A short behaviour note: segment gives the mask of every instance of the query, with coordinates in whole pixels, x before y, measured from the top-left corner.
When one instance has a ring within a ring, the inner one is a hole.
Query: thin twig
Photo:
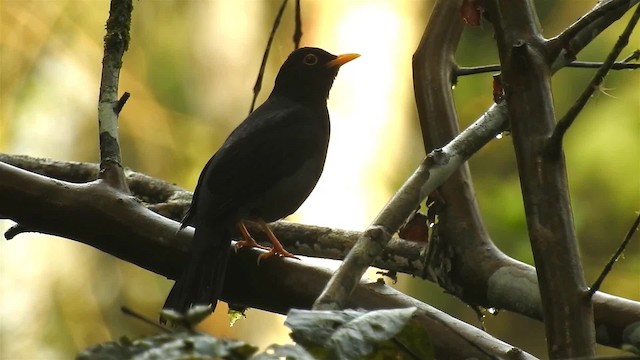
[[[496,64],[491,65],[487,65],[470,67],[461,67],[457,69],[455,73],[456,77],[459,76],[463,76],[479,74],[483,73],[496,72],[500,71],[500,65]]]
[[[122,306],[121,311],[125,314],[141,321],[151,326],[159,329],[163,331],[164,332],[171,333],[175,332],[173,330],[167,327],[157,323],[147,318],[131,309],[126,306]]]
[[[576,102],[562,118],[558,122],[551,137],[548,142],[546,148],[547,155],[553,157],[558,157],[561,151],[563,136],[586,104],[595,91],[600,85],[611,68],[616,59],[624,48],[628,43],[631,34],[640,17],[640,6],[637,6],[635,11],[625,29],[614,46],[607,58]]]
[[[598,291],[609,272],[612,270],[613,266],[617,261],[629,243],[634,234],[640,226],[640,212],[636,219],[630,228],[621,244],[605,266],[602,272],[590,288],[588,292],[588,297],[590,298]]]
[[[298,49],[300,46],[300,42],[303,34],[302,30],[301,9],[300,0],[296,0],[295,13],[295,30],[293,38],[294,46],[294,50]]]
[[[275,34],[282,18],[284,10],[288,1],[289,0],[284,0],[277,14],[269,37],[268,41],[262,60],[259,72],[253,90],[253,97],[249,113],[253,112],[257,98],[262,86],[262,82],[266,66],[267,61]]]
[[[469,67],[461,67],[456,70],[456,76],[463,76],[500,71],[500,65],[496,64],[488,65]],[[626,59],[622,61],[613,63],[610,70],[640,69],[640,63],[631,63],[629,62],[636,59],[636,52],[634,52]],[[603,62],[574,61],[566,65],[566,67],[581,68],[600,68],[603,64]]]
[[[627,63],[634,60],[640,60],[640,49],[636,49],[636,50],[621,62],[626,63]]]
[[[601,62],[575,61],[567,65],[567,67],[580,68],[600,68],[604,64]],[[640,68],[640,63],[633,63],[622,61],[613,63],[610,70],[625,70],[630,69],[632,70]]]

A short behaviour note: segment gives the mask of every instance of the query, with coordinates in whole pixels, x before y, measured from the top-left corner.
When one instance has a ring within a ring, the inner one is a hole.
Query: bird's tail
[[[231,235],[227,226],[212,226],[208,224],[204,224],[196,228],[191,248],[190,260],[180,276],[176,281],[165,302],[164,309],[172,309],[179,312],[184,313],[193,305],[211,305],[213,311],[222,292],[227,264],[229,256],[229,247],[231,240]]]

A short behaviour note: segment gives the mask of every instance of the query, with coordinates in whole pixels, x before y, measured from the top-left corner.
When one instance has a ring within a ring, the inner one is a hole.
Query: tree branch
[[[493,64],[491,65],[486,65],[467,67],[458,67],[455,72],[455,77],[473,75],[500,71],[500,64]],[[640,64],[636,63],[630,63],[627,61],[622,61],[618,62],[614,62],[609,70],[634,70],[640,68]],[[575,68],[600,68],[603,64],[602,62],[574,61],[566,65],[566,67]]]
[[[588,293],[590,297],[594,295],[599,289],[607,275],[612,270],[613,266],[618,260],[622,254],[629,243],[633,236],[640,226],[640,213],[636,218],[626,235],[624,239],[614,254],[610,259],[599,276],[590,288]]]
[[[635,70],[640,68],[640,63],[630,63],[626,60],[619,62],[614,62],[609,70]],[[596,69],[600,68],[603,64],[603,62],[576,61],[574,61],[565,67],[578,68],[589,68]]]
[[[604,62],[585,89],[574,104],[562,118],[558,122],[553,132],[546,145],[546,151],[547,155],[553,158],[557,158],[560,154],[562,149],[562,143],[564,135],[592,96],[596,89],[598,89],[619,55],[628,43],[630,36],[640,17],[640,6],[637,6],[635,11],[625,29],[619,38]]]
[[[229,263],[229,274],[226,284],[238,284],[242,286],[226,286],[222,299],[228,301],[233,297],[233,302],[276,312],[285,313],[291,308],[309,309],[331,276],[330,271],[312,267],[301,261],[284,260],[266,262],[258,268],[256,264],[258,250],[246,251],[241,251],[233,256]],[[449,316],[425,304],[403,294],[379,281],[374,283],[358,283],[346,306],[350,308],[378,309],[403,308],[414,306],[418,308],[417,319],[429,334],[429,340],[434,347],[436,358],[465,358],[491,359],[508,358],[515,354],[525,359],[532,359],[531,355],[498,340],[470,325]],[[265,298],[265,294],[272,295]]]
[[[430,153],[420,166],[383,209],[355,245],[346,258],[314,305],[314,309],[333,309],[342,308],[365,270],[380,253],[392,236],[426,197],[446,180],[471,154],[479,149],[491,139],[498,126],[494,123],[486,127],[483,123],[475,128],[483,134],[478,134],[478,140],[466,143],[467,139],[463,136],[452,142],[444,148]],[[461,1],[441,1],[436,2],[422,40],[414,57],[414,86],[418,95],[420,87],[432,85],[422,79],[425,60],[424,45],[431,34],[446,35],[433,38],[443,39],[437,51],[429,54],[430,60],[436,62],[451,55],[450,49],[455,50],[463,25],[458,15]],[[418,110],[422,122],[421,110],[429,105],[429,99],[420,98],[417,94]],[[449,67],[446,71],[449,76],[446,81],[450,82],[453,67]],[[439,171],[440,164],[444,164],[443,171]],[[469,131],[464,135],[472,135],[473,131]],[[427,130],[422,126],[423,134]],[[487,139],[479,139],[488,135]]]
[[[436,282],[448,292],[471,304],[476,304],[489,308],[504,309],[541,320],[542,310],[535,268],[511,259],[495,247],[487,233],[480,214],[468,170],[463,167],[459,174],[455,174],[438,189],[447,204],[439,214],[438,235],[429,246],[429,257],[438,261],[431,260],[425,274],[429,280]],[[599,343],[620,348],[623,343],[640,345],[640,334],[633,339],[628,334],[635,334],[635,323],[640,317],[638,309],[629,312],[628,300],[618,298],[615,305],[611,302],[614,297],[597,292],[593,299],[596,316],[596,335]],[[580,51],[611,24],[620,18],[638,0],[632,0],[625,9],[608,6],[592,18],[601,20],[575,33],[576,38],[564,37],[572,43],[576,53]],[[431,115],[426,117],[429,123],[427,134],[432,148],[439,146],[457,134],[457,126],[440,120],[447,118],[438,115],[443,101],[435,100],[430,103],[436,105]],[[491,106],[484,116],[493,116],[501,118],[507,123],[508,114],[503,103]],[[555,58],[548,59],[552,73],[556,72],[568,63],[561,53]],[[438,94],[447,94],[450,84],[425,87],[437,98]]]
[[[40,174],[80,182],[93,181],[97,176],[98,164],[66,162],[0,154],[0,214],[19,222],[31,224],[27,230],[57,235],[84,243],[171,279],[177,275],[186,260],[192,229],[188,228],[176,235],[177,224],[157,216],[146,210],[142,213],[136,208],[145,205],[128,197],[134,205],[127,206],[129,199],[116,209],[109,204],[117,203],[123,194],[108,189],[96,192],[94,183],[86,185],[69,184],[23,171],[17,171],[4,163],[13,162],[27,169],[36,169]],[[400,239],[392,239],[380,258],[373,264],[378,267],[427,278],[433,281],[446,279],[447,291],[469,303],[476,303],[488,308],[505,309],[541,321],[542,315],[535,269],[504,255],[489,242],[483,244],[476,236],[463,232],[456,233],[466,237],[446,239],[456,249],[441,247],[449,251],[448,265],[451,270],[447,272],[436,269],[438,261],[427,261],[432,251],[438,253],[440,248],[425,250],[424,245]],[[342,259],[362,233],[282,222],[270,224],[283,244],[297,254]],[[640,303],[597,292],[594,296],[598,340],[600,344],[619,348],[626,343],[640,344],[640,333],[632,331],[640,322]],[[129,186],[134,194],[157,192],[165,195],[149,198],[148,209],[162,199],[183,199],[178,211],[170,217],[177,221],[189,206],[191,193],[164,181],[141,174],[128,171]],[[253,300],[249,296],[243,301],[233,296],[225,295],[227,301],[284,313],[289,308],[299,306],[298,293],[301,287],[291,287],[287,293],[258,292]],[[228,292],[238,287],[246,288],[246,279],[242,281],[229,278],[226,283]],[[304,296],[310,304],[320,292]],[[253,278],[263,273],[261,268],[247,277]],[[130,219],[139,225],[131,232]],[[264,304],[279,304],[277,310]],[[462,222],[458,228],[466,228],[468,223]],[[14,209],[11,204],[25,204]],[[167,226],[166,232],[157,230]],[[331,244],[328,249],[322,249],[326,244]],[[472,244],[465,248],[459,244]],[[87,224],[79,229],[78,224]]]
[[[155,222],[160,220],[148,211],[138,213],[131,209],[142,206],[129,197],[98,187],[95,183],[79,185],[39,178],[33,179],[19,172],[7,169],[4,164],[0,165],[0,213],[10,218],[20,221],[20,229],[27,231],[38,231],[40,227],[26,226],[22,223],[41,224],[50,231],[60,231],[50,233],[75,239],[112,253],[129,253],[132,262],[146,265],[152,268],[157,261],[173,256],[174,260],[168,261],[159,267],[170,269],[186,255],[186,248],[184,241],[188,244],[190,233],[178,236],[174,242],[161,237],[174,229],[167,225],[168,230],[151,234],[160,237],[147,240],[151,242],[160,242],[154,246],[171,248],[168,254],[162,251],[158,256],[163,259],[142,260],[143,256],[149,256],[146,242],[130,237],[129,218],[117,216],[115,220],[110,218],[112,212],[123,210],[115,205],[123,205],[125,214],[136,213],[132,217],[140,228],[156,226]],[[449,270],[436,273],[433,269],[433,262],[420,273],[438,281],[441,285],[455,288],[457,296],[478,299],[480,303],[499,308],[514,309],[529,316],[541,318],[540,306],[534,269],[526,265],[514,261],[498,251],[487,239],[482,252],[469,258],[472,262],[479,258],[484,260],[470,272],[466,272],[472,267],[454,262],[449,264]],[[624,333],[634,334],[629,331],[628,325],[640,318],[637,303],[598,293],[593,298],[596,308],[596,321],[599,329],[607,326],[605,344],[620,344]],[[184,200],[184,194],[189,194],[178,188],[169,190],[170,184],[130,172],[127,176],[130,185],[137,180],[141,188],[131,190],[136,194],[149,193],[148,206],[158,212],[167,211],[168,217],[179,218],[176,212],[183,211],[188,205],[188,200],[175,202],[169,212],[165,203],[156,203],[160,197],[172,202],[174,198],[170,195],[156,196],[154,188],[160,189],[160,194],[183,194],[179,198]],[[295,242],[303,235],[306,239],[314,236],[329,237],[337,231],[324,228],[315,228],[300,226],[295,229],[293,224],[280,223],[276,225],[290,232],[293,238],[283,239],[278,232],[283,230],[275,230],[281,240]],[[104,209],[93,209],[86,215],[83,208],[87,203],[74,199],[66,189],[90,199],[96,194],[102,194],[95,199],[108,207]],[[433,247],[437,249],[444,249],[448,251],[441,261],[448,261],[464,255],[450,242]],[[507,117],[503,106],[493,106],[484,117],[495,117],[504,125]],[[78,219],[92,218],[95,214],[97,218],[87,222],[88,227],[95,223],[95,228],[76,228]],[[283,289],[284,293],[277,295],[285,306],[292,300],[289,296],[292,289]],[[75,214],[79,217],[70,224],[68,219],[60,218],[58,211]],[[108,225],[124,227],[127,231],[102,234],[102,230],[112,230]],[[262,301],[265,293],[258,291],[249,297],[250,301]],[[469,241],[476,245],[483,243],[474,239],[478,233],[469,232],[474,238],[466,239],[462,237],[457,242]],[[71,177],[78,178],[94,170],[84,168]],[[302,287],[308,285],[307,273],[299,274],[303,281],[298,284]],[[361,286],[357,286],[351,301],[360,301],[358,296]],[[49,202],[41,210],[35,199],[40,195],[40,201]],[[263,273],[262,268],[251,274],[252,278],[259,278]],[[50,217],[63,221],[58,225],[45,218]],[[4,200],[22,200],[27,199],[27,203],[12,203]],[[64,192],[66,196],[56,195],[51,198],[43,195],[57,193]],[[64,211],[63,209],[79,206],[79,210]],[[340,258],[339,251],[332,251],[333,256]],[[576,37],[587,32],[582,30],[575,33]],[[137,251],[131,246],[139,246],[143,251]],[[317,293],[315,295],[305,294],[312,301]],[[17,209],[9,208],[10,205],[19,204]],[[360,233],[354,233],[348,236],[358,237]],[[249,263],[255,263],[255,253]],[[476,284],[470,284],[476,279],[482,279]],[[21,184],[29,189],[18,186],[21,181],[27,181]],[[634,342],[633,338],[628,338],[623,341]],[[512,291],[526,291],[515,295]],[[553,71],[558,70],[561,66],[554,66]],[[240,288],[232,284],[226,287]],[[394,252],[393,248],[388,247],[388,251]],[[225,289],[225,299],[229,298]],[[597,29],[601,32],[606,26]],[[457,210],[454,205],[448,208]],[[106,217],[101,211],[109,213]],[[119,244],[124,241],[131,244]],[[460,223],[463,228],[467,223]],[[468,279],[461,279],[466,274]],[[281,277],[282,273],[273,276]],[[369,299],[369,294],[363,298]],[[289,261],[281,263],[287,265]],[[500,296],[506,294],[510,296]]]
[[[123,94],[115,105],[114,108],[114,112],[117,114],[115,115],[119,115],[124,106],[130,97],[130,93],[128,92],[124,92]]]
[[[636,49],[628,56],[621,62],[626,63],[633,61],[638,61],[640,58],[640,49]]]
[[[486,294],[488,274],[495,272],[504,257],[491,242],[481,220],[468,166],[464,164],[437,190],[446,204],[438,213],[438,223],[434,226],[428,253],[429,261],[428,278],[469,304],[487,304]],[[456,4],[450,2],[449,17],[432,15],[414,58],[414,88],[425,150],[428,152],[447,143],[459,133],[458,122],[452,91],[452,72],[457,67],[453,60],[459,36],[462,30],[462,22],[456,12]],[[482,117],[496,119],[499,124],[491,135],[491,140],[504,129],[507,123],[507,112],[504,104],[492,106]]]
[[[448,292],[457,296],[467,303],[489,307],[506,309],[540,319],[542,315],[535,270],[506,256],[495,247],[488,234],[481,217],[468,170],[465,165],[438,189],[447,204],[439,215],[438,235],[430,245],[429,257],[433,259],[425,270],[429,279],[436,282]],[[438,98],[439,94],[449,94],[450,84],[446,83],[431,87],[427,81],[425,90],[433,92],[431,96],[435,99],[422,106],[433,112],[426,117],[428,129],[425,140],[430,142],[429,150],[446,143],[458,133],[456,119],[451,120],[441,114],[442,105],[454,101]],[[628,4],[614,0],[582,22],[582,28],[573,32],[574,39],[564,34],[565,41],[570,42],[576,54],[611,24],[620,18],[637,0],[631,0]],[[620,326],[612,326],[605,330],[601,325],[596,328],[599,343],[620,344],[623,340],[619,330],[631,324],[626,322]],[[492,106],[483,116],[500,118],[507,125],[508,116],[504,103]],[[555,57],[549,56],[550,71],[554,73],[571,61],[566,59],[561,51]],[[513,300],[513,294],[523,294],[518,300]],[[612,333],[617,334],[614,339],[608,337]],[[432,53],[438,53],[438,49],[433,49]],[[621,321],[623,317],[614,317]]]
[[[601,33],[613,23],[619,19],[640,0],[609,0],[605,1],[599,1],[593,9],[567,28],[562,33],[547,41],[547,61],[550,65],[551,71],[554,72],[572,62],[580,51]]]
[[[284,221],[280,221],[269,225],[286,246],[297,254],[315,257],[342,260],[361,234],[360,232],[297,224]],[[125,169],[128,184],[133,196],[141,200],[148,209],[175,221],[180,221],[191,202],[192,193],[173,184]],[[0,153],[0,161],[44,176],[52,177],[58,180],[80,183],[93,182],[97,179],[98,164],[51,160],[20,155],[9,155]],[[422,277],[424,270],[424,244],[393,238],[385,249],[372,265],[381,268]],[[247,223],[249,229],[256,239],[265,244],[269,243],[265,235],[252,223]],[[22,228],[18,233],[35,230]],[[127,257],[117,254],[112,254],[118,257]]]
[[[415,98],[425,151],[427,154],[436,148],[443,146],[459,133],[452,91],[452,84],[457,66],[454,61],[454,55],[464,27],[460,14],[461,0],[454,1],[438,1],[435,5],[418,47],[413,57],[413,77]],[[439,143],[434,143],[430,141],[433,131],[450,134]],[[431,119],[436,119],[443,128],[442,129],[431,126]]]
[[[293,37],[294,46],[294,50],[298,49],[300,46],[300,42],[303,35],[302,28],[301,11],[301,7],[300,0],[296,0],[295,9],[295,29]]]
[[[253,96],[251,104],[249,113],[253,112],[257,98],[262,86],[262,82],[268,58],[274,37],[283,15],[288,0],[283,0],[275,19],[269,37],[263,56],[261,64],[257,78],[253,90]]]
[[[129,33],[131,22],[131,13],[133,9],[132,0],[111,0],[109,17],[106,24],[106,34],[104,40],[104,54],[98,108],[98,115],[101,165],[100,163],[100,178],[109,185],[124,192],[128,192],[127,184],[125,180],[122,168],[118,135],[118,115],[128,96],[123,94],[122,101],[118,101],[118,87],[120,70],[122,66],[122,58],[129,45]]]
[[[64,237],[85,243],[149,270],[174,279],[188,259],[188,246],[193,233],[191,227],[177,233],[180,224],[150,211],[133,198],[100,183],[76,184],[55,180],[28,172],[0,162],[0,212],[34,230]],[[257,250],[243,250],[232,256],[222,299],[228,302],[283,313],[293,307],[308,309],[329,277],[328,271],[311,267],[299,261],[287,261],[280,259],[264,262],[258,269],[257,258],[261,252]],[[478,334],[478,330],[430,307],[384,286],[365,287],[357,286],[357,295],[350,304],[355,307],[373,308],[392,308],[402,306],[419,306],[423,313],[420,320],[426,326],[436,350],[449,357],[475,357],[487,359],[501,357],[514,348],[484,334]]]
[[[546,49],[538,27],[539,22],[532,3],[528,0],[508,1],[493,0],[486,3],[488,14],[495,30],[502,70],[502,75],[521,185],[530,240],[537,271],[543,310],[548,349],[550,358],[569,358],[595,355],[592,303],[585,300],[586,285],[579,255],[567,185],[566,170],[563,157],[553,161],[543,158],[544,142],[553,131],[555,120],[548,67],[544,56]]]
[[[344,262],[336,272],[314,306],[318,309],[331,309],[342,308],[348,297],[366,269],[382,251],[391,237],[429,194],[434,191],[453,173],[468,160],[470,156],[492,139],[503,126],[502,118],[490,116],[484,116],[468,128],[443,148],[432,151],[413,174],[396,193],[358,240],[347,256]]]

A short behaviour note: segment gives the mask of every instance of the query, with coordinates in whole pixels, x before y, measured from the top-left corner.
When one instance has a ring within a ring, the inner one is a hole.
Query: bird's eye
[[[318,63],[318,59],[316,55],[312,54],[307,54],[303,59],[303,63],[306,65],[312,66],[317,64]]]

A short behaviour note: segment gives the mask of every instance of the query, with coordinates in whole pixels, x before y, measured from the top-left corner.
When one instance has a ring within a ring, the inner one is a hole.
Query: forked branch
[[[558,122],[551,137],[550,137],[546,146],[546,155],[555,159],[559,157],[561,153],[563,137],[569,128],[587,103],[595,91],[599,89],[606,76],[611,69],[617,58],[628,43],[630,36],[640,17],[640,6],[637,6],[635,11],[625,29],[618,39],[616,43],[604,62],[585,89],[574,104],[562,118]]]

